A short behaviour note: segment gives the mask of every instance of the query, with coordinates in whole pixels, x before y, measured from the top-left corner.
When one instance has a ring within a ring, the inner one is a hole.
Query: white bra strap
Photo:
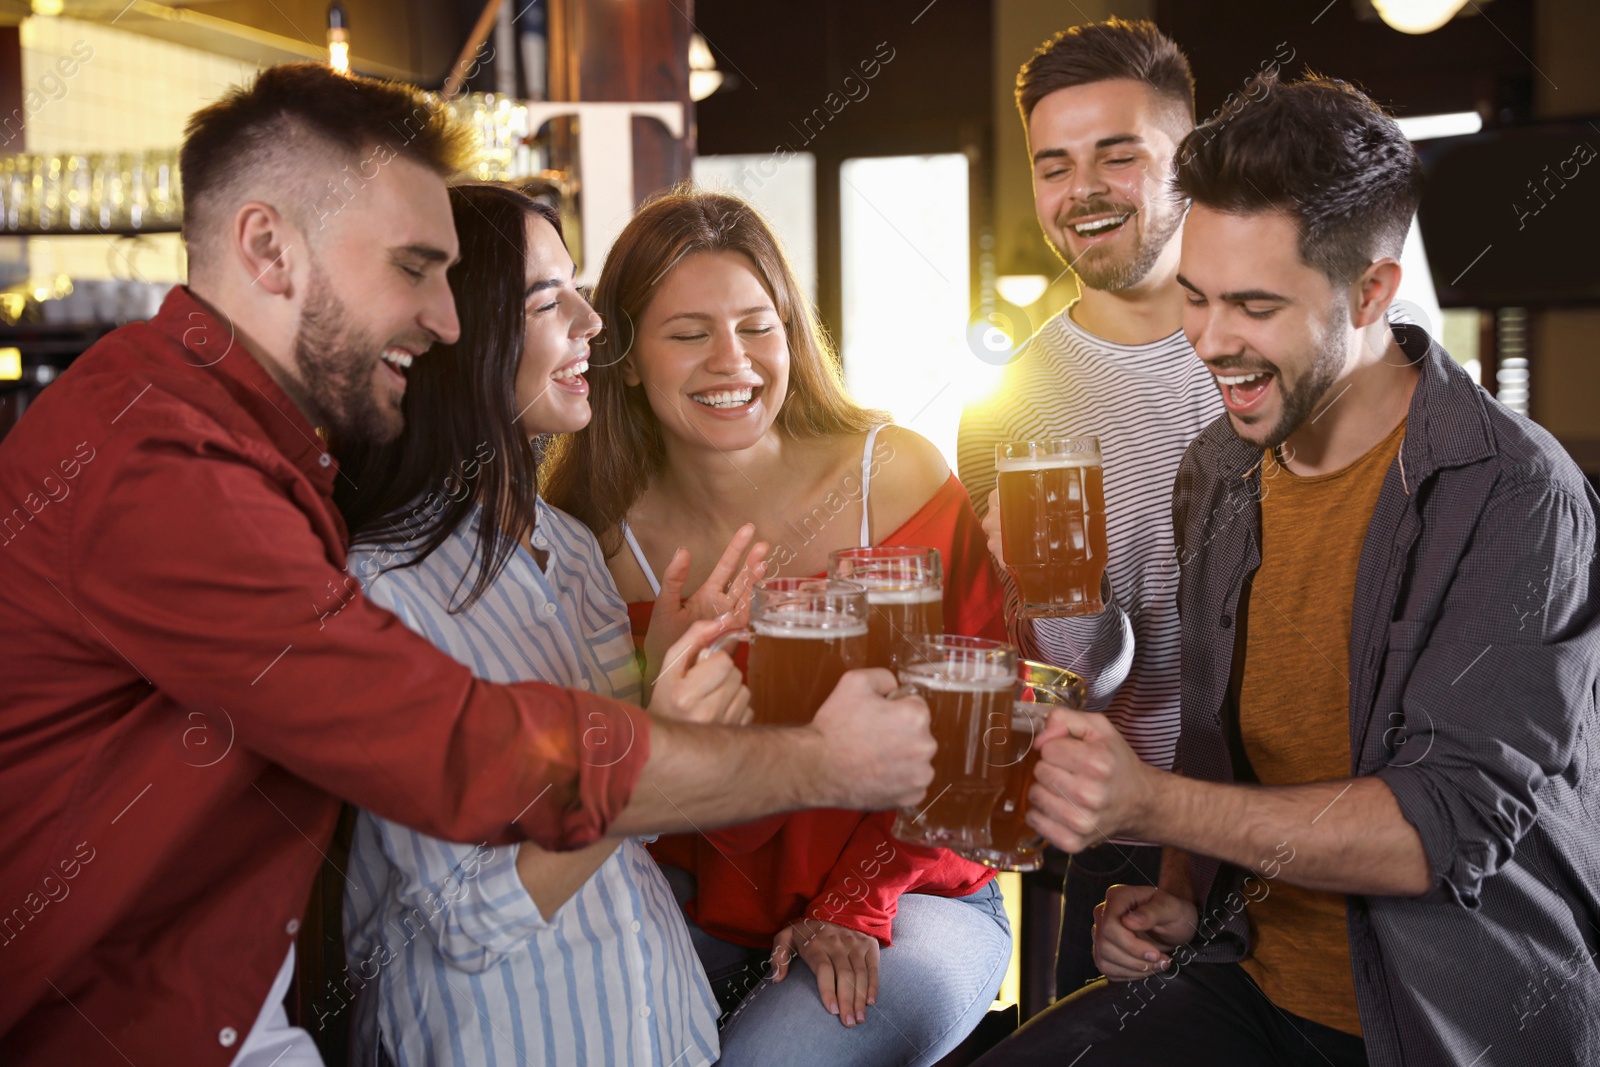
[[[625,519],[620,524],[626,542],[656,597],[660,595],[660,585],[645,555]]]
[[[877,424],[870,429],[866,439],[861,463],[862,513],[860,532],[860,542],[862,548],[871,546],[869,500],[872,460],[876,436],[885,424]]]

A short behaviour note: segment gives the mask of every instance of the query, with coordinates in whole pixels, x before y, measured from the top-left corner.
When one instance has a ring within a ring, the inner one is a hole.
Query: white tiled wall
[[[21,24],[23,91],[38,89],[47,102],[27,119],[26,150],[30,152],[95,152],[177,148],[189,113],[219,97],[229,86],[250,80],[258,69],[246,62],[127,32],[115,26],[67,18],[30,17]],[[152,281],[182,281],[184,276],[181,242],[176,235],[153,235],[129,241],[93,236],[29,240],[30,273],[41,280],[62,273],[74,278],[139,277]],[[63,78],[56,63],[64,57],[74,60],[77,70]],[[93,50],[88,60],[76,61],[88,48]]]

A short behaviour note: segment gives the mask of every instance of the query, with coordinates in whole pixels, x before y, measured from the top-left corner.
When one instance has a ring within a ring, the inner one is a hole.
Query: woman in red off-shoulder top
[[[644,206],[612,247],[594,296],[605,325],[588,373],[595,416],[588,430],[560,443],[547,497],[595,529],[637,633],[682,614],[681,589],[698,585],[740,526],[750,522],[769,547],[767,574],[822,574],[834,549],[872,543],[937,547],[945,564],[945,625],[950,632],[1004,638],[1003,593],[966,493],[931,443],[850,402],[808,304],[763,219],[743,201],[716,193],[669,194]],[[725,1009],[722,1063],[934,1064],[978,1023],[998,989],[1010,953],[1010,934],[992,872],[947,851],[911,846],[892,837],[893,813],[828,810],[798,813],[656,843],[655,853],[680,893],[697,949]]]

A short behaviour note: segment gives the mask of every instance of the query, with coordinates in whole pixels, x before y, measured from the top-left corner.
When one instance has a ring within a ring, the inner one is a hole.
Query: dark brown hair
[[[605,326],[595,341],[588,377],[593,418],[586,429],[558,440],[545,499],[582,520],[597,535],[608,558],[621,546],[619,523],[663,465],[665,454],[661,428],[642,387],[625,385],[623,361],[635,342],[634,325],[641,320],[660,280],[684,257],[697,252],[733,252],[747,256],[771,296],[784,329],[790,357],[787,395],[776,422],[780,431],[798,439],[864,432],[888,416],[856,405],[842,389],[839,363],[774,235],[757,211],[735,196],[683,188],[663,194],[645,204],[612,245],[595,289],[593,303]]]
[[[1360,90],[1344,82],[1312,74],[1292,83],[1280,83],[1273,72],[1254,77],[1230,107],[1189,133],[1177,151],[1176,189],[1191,201],[1219,211],[1246,215],[1269,210],[1287,211],[1299,230],[1299,256],[1339,285],[1350,284],[1378,257],[1399,256],[1422,193],[1422,170],[1416,152],[1393,119]]]
[[[437,345],[411,367],[403,403],[405,430],[388,445],[334,441],[343,476],[334,495],[357,544],[404,549],[381,569],[416,565],[442,545],[478,504],[481,508],[470,590],[456,611],[475,602],[500,574],[519,540],[534,526],[538,459],[516,417],[515,383],[525,339],[526,217],[542,217],[561,235],[560,219],[553,209],[505,186],[473,183],[449,190],[462,259],[447,272],[461,323],[457,342]]]
[[[1179,46],[1148,20],[1131,21],[1115,18],[1104,22],[1083,24],[1059,32],[1042,44],[1021,68],[1016,79],[1016,100],[1025,124],[1040,100],[1061,89],[1119,78],[1138,80],[1182,109],[1186,129],[1194,124],[1194,82],[1188,61]]]
[[[336,73],[324,64],[303,62],[277,65],[264,70],[248,88],[236,87],[190,117],[180,155],[180,173],[184,196],[184,231],[190,244],[208,228],[229,188],[255,180],[263,173],[278,172],[307,187],[307,202],[277,205],[282,210],[310,211],[318,174],[306,175],[307,155],[321,152],[331,158],[366,156],[380,165],[397,154],[418,161],[446,177],[466,168],[476,147],[471,130],[451,120],[441,104],[411,86]]]

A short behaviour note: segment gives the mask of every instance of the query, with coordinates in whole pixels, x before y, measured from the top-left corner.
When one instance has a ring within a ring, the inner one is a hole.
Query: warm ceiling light
[[[1466,0],[1373,0],[1373,5],[1384,22],[1398,31],[1411,34],[1424,34],[1436,30],[1452,19],[1465,6]]]
[[[329,65],[336,71],[343,74],[350,74],[348,17],[340,0],[336,0],[328,6],[327,17],[327,39],[329,54]]]
[[[717,91],[724,81],[724,75],[716,69],[715,61],[707,41],[700,33],[693,33],[689,41],[688,61],[690,70],[689,79],[689,90],[691,99],[696,102],[703,100]]]
[[[997,292],[1005,301],[1018,308],[1027,308],[1042,297],[1049,285],[1049,280],[1044,274],[1029,274],[1027,275],[1001,275],[996,280],[995,287]]]
[[[1458,112],[1400,118],[1396,121],[1402,133],[1411,141],[1416,141],[1433,138],[1470,135],[1480,132],[1483,124],[1481,115],[1475,111]]]
[[[32,14],[38,16],[53,17],[62,15],[65,5],[63,0],[32,0],[31,7]]]

